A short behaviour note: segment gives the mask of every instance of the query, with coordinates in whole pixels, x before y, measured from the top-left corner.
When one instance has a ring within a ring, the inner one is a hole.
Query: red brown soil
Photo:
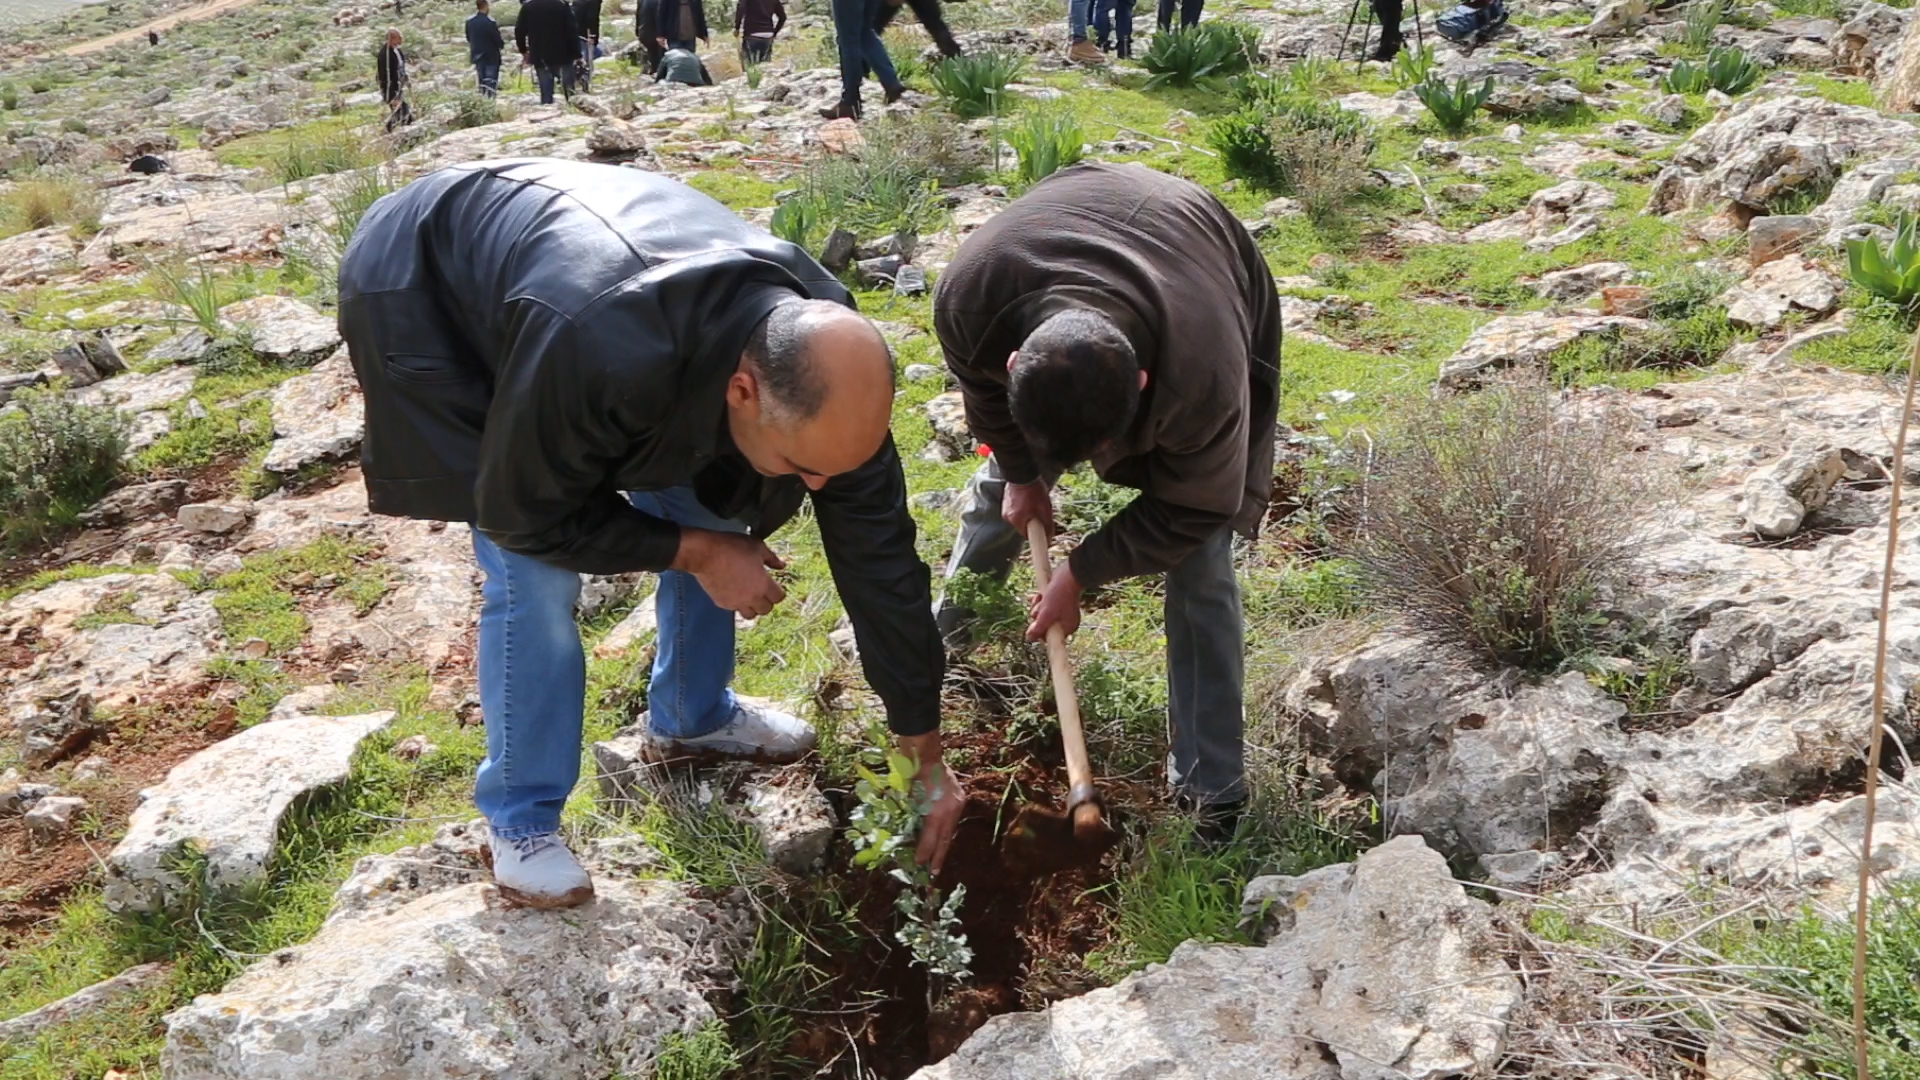
[[[57,783],[63,793],[86,797],[90,814],[113,829],[107,836],[87,837],[77,830],[48,843],[30,839],[19,817],[0,820],[0,950],[15,948],[34,937],[57,913],[63,900],[92,874],[122,832],[142,790],[160,781],[169,769],[233,730],[234,707],[213,704],[208,686],[196,686],[146,703],[122,715],[120,723],[79,752],[77,757],[99,756],[105,763],[97,779],[80,783],[63,782],[64,771],[29,772],[28,779]]]
[[[861,1074],[893,1080],[946,1057],[992,1016],[1046,1004],[1102,985],[1083,964],[1087,954],[1110,941],[1111,916],[1098,891],[1112,879],[1112,855],[1089,866],[1052,873],[1037,871],[1023,849],[1009,850],[1005,832],[1026,800],[1061,799],[1066,789],[1058,744],[1009,746],[997,732],[970,732],[948,739],[957,759],[970,761],[968,807],[938,883],[944,895],[958,883],[967,886],[960,921],[974,955],[971,978],[963,987],[944,986],[930,1009],[928,975],[892,937],[901,920],[893,907],[900,885],[885,875],[842,867],[850,853],[841,839],[829,855],[869,937],[857,954],[830,957],[826,963],[835,979],[835,1009],[802,1034],[791,1049],[827,1070],[822,1075],[851,1075],[850,1039],[857,1051]],[[1117,801],[1131,803],[1141,795],[1132,789],[1109,792]]]

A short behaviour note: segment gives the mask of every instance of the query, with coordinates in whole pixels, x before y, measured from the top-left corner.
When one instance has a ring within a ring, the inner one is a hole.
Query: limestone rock
[[[1495,117],[1523,117],[1547,115],[1580,107],[1585,104],[1585,96],[1569,82],[1541,83],[1530,83],[1500,85],[1488,98],[1484,107],[1489,114]],[[1614,0],[1615,3],[1643,4],[1646,0]]]
[[[947,391],[928,400],[925,409],[934,429],[934,442],[948,455],[945,460],[960,460],[972,454],[975,443],[966,423],[964,402],[960,391]]]
[[[209,599],[169,575],[125,573],[56,583],[0,603],[0,640],[18,640],[30,634],[37,650],[31,665],[0,672],[0,696],[11,710],[37,710],[42,702],[85,692],[100,708],[117,708],[147,696],[185,687],[202,679],[211,656],[209,645],[220,643],[220,620]],[[109,597],[123,619],[90,625],[86,617],[95,614]]]
[[[1587,238],[1597,232],[1604,222],[1605,212],[1617,203],[1616,195],[1604,186],[1585,180],[1571,180],[1531,195],[1526,209],[1508,217],[1483,224],[1467,231],[1463,239],[1472,243],[1525,238],[1529,250],[1546,251]]]
[[[189,846],[206,857],[206,886],[216,890],[240,889],[265,879],[280,820],[297,798],[347,779],[353,754],[365,738],[385,728],[395,716],[391,711],[347,717],[306,716],[257,725],[200,752],[172,769],[162,783],[143,792],[126,834],[109,857],[105,900],[110,910],[144,912],[166,909],[185,896],[189,884],[168,868],[174,855]]]
[[[1518,315],[1500,316],[1480,326],[1453,356],[1441,365],[1439,384],[1454,389],[1472,386],[1491,368],[1537,364],[1584,335],[1646,329],[1646,320],[1621,316],[1531,312]]]
[[[1909,18],[1910,12],[1870,0],[1857,9],[1853,15],[1829,41],[1832,67],[1839,73],[1874,78],[1880,71],[1882,62],[1898,45]]]
[[[128,997],[157,987],[172,973],[172,965],[168,963],[147,963],[132,967],[110,978],[9,1020],[0,1021],[0,1043],[12,1042],[19,1045],[50,1028],[76,1021],[107,1008]]]
[[[1920,20],[1909,19],[1896,44],[1892,46],[1892,61],[1890,65],[1884,56],[1879,62],[1875,86],[1876,96],[1883,107],[1896,112],[1913,112],[1920,103],[1920,31]]]
[[[1550,300],[1575,301],[1596,295],[1605,287],[1625,284],[1635,279],[1636,271],[1629,264],[1617,262],[1598,262],[1543,274],[1534,287],[1537,294]]]
[[[1649,10],[1648,0],[1607,0],[1598,7],[1592,22],[1585,28],[1588,37],[1597,38],[1619,35],[1640,25],[1644,22]]]
[[[1785,171],[1773,188],[1786,191],[1788,177],[1806,183],[1822,174],[1817,162],[1824,159],[1829,177],[1840,162],[1855,158],[1906,156],[1919,150],[1920,128],[1865,107],[1843,105],[1821,98],[1789,95],[1769,98],[1749,96],[1695,132],[1674,150],[1673,163],[1657,177],[1646,210],[1652,214],[1707,207],[1731,184],[1744,197],[1776,173]],[[1746,183],[1733,185],[1729,179],[1737,169]],[[1772,172],[1756,172],[1772,161]],[[1764,156],[1756,151],[1763,145],[1769,148]]]
[[[255,509],[252,504],[243,502],[229,503],[194,503],[181,506],[177,512],[176,519],[181,526],[193,531],[217,535],[226,535],[241,529],[254,519]]]
[[[226,324],[251,330],[253,350],[257,353],[283,363],[309,362],[326,355],[340,345],[341,341],[335,320],[324,317],[305,303],[288,297],[264,295],[230,304],[220,309],[219,316]]]
[[[596,159],[613,161],[630,160],[645,150],[646,144],[643,131],[625,120],[609,116],[597,120],[586,138],[586,146]]]
[[[730,980],[730,966],[749,936],[739,920],[665,881],[630,881],[602,875],[593,902],[564,914],[503,907],[489,884],[474,883],[428,893],[392,910],[330,921],[312,940],[257,965],[219,991],[170,1014],[162,1068],[171,1080],[304,1080],[315,1078],[643,1076],[668,1036],[690,1033],[716,1017],[703,992]]]
[[[1745,489],[1745,515],[1751,528],[1764,539],[1782,539],[1797,532],[1807,513],[1825,506],[1831,490],[1847,471],[1846,461],[1838,448],[1804,440],[1795,443],[1784,457],[1749,479]]]
[[[0,776],[0,816],[12,816],[24,813],[40,800],[58,792],[54,785],[22,781],[17,770],[10,769]]]
[[[1650,120],[1665,127],[1674,128],[1685,122],[1688,108],[1686,100],[1681,94],[1667,94],[1643,109],[1644,115]]]
[[[1818,238],[1823,230],[1819,219],[1802,215],[1769,215],[1756,218],[1749,224],[1749,262],[1757,267],[1786,255],[1798,252]]]
[[[1837,176],[1837,169],[1825,145],[1809,137],[1778,134],[1765,134],[1738,149],[1707,174],[1708,189],[1720,199],[1756,211],[1763,210],[1775,199],[1793,192],[1830,186]]]
[[[1837,307],[1843,287],[1838,278],[1818,262],[1801,255],[1791,255],[1764,264],[1719,299],[1727,308],[1727,318],[1736,326],[1771,329],[1779,325],[1792,310],[1821,316]]]
[[[483,818],[469,822],[442,824],[429,843],[401,848],[389,854],[362,856],[347,879],[336,891],[327,919],[327,925],[389,914],[428,894],[490,879],[482,853],[489,841],[489,831]]]
[[[114,491],[81,515],[81,523],[90,527],[109,527],[166,515],[181,506],[188,498],[188,485],[185,480],[171,479],[131,485]]]
[[[760,835],[770,863],[783,870],[798,875],[809,874],[824,857],[836,827],[832,807],[807,773],[785,773],[754,777],[747,785],[745,810]]]
[[[16,723],[22,737],[21,761],[29,767],[42,768],[67,759],[83,750],[106,729],[93,718],[93,698],[83,691],[59,696],[44,703],[44,708],[17,718]]]
[[[364,401],[346,350],[341,347],[307,374],[286,380],[273,392],[272,409],[275,440],[261,466],[265,471],[279,475],[291,475],[310,465],[343,460],[357,453],[365,431]]]
[[[594,656],[603,659],[619,655],[631,647],[652,637],[657,628],[657,605],[649,600],[642,600],[617,624],[606,635],[595,648]]]
[[[23,822],[30,835],[40,839],[47,839],[59,836],[71,830],[88,805],[87,800],[76,796],[51,795],[40,799],[23,815]]]
[[[1413,837],[1399,837],[1347,863],[1291,879],[1261,878],[1248,885],[1249,908],[1277,916],[1275,933],[1264,947],[1186,943],[1167,961],[1090,994],[1057,1002],[1043,1013],[996,1016],[948,1059],[914,1074],[916,1080],[1087,1080],[1095,1077],[1134,1080],[1432,1080],[1490,1072],[1502,1051],[1509,1017],[1521,999],[1520,984],[1495,947],[1486,904],[1467,898],[1440,856]]]

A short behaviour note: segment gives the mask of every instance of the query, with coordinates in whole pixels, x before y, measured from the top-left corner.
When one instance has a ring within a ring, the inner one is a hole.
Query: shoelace
[[[553,833],[546,833],[514,838],[508,841],[514,850],[523,858],[530,858],[555,843],[557,839]]]

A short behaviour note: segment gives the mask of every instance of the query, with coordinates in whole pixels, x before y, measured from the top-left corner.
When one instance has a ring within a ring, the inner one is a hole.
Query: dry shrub
[[[17,184],[0,196],[0,236],[63,225],[75,226],[83,233],[97,232],[103,207],[101,198],[91,185],[78,178],[43,175]]]
[[[1353,551],[1375,602],[1421,634],[1471,649],[1503,664],[1550,671],[1581,650],[1602,621],[1595,606],[1617,584],[1639,550],[1638,510],[1650,500],[1646,473],[1629,461],[1627,431],[1615,421],[1563,414],[1551,392],[1530,386],[1497,388],[1471,397],[1427,401],[1411,407],[1374,447]]]
[[[1305,119],[1297,112],[1275,115],[1269,125],[1274,155],[1306,213],[1316,223],[1329,221],[1372,182],[1368,161],[1372,143],[1363,130],[1332,128]]]

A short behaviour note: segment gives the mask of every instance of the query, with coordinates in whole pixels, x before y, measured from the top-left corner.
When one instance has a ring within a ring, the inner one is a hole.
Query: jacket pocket
[[[384,365],[388,375],[399,382],[421,384],[450,383],[472,378],[470,370],[454,358],[415,353],[389,353],[384,358]]]

